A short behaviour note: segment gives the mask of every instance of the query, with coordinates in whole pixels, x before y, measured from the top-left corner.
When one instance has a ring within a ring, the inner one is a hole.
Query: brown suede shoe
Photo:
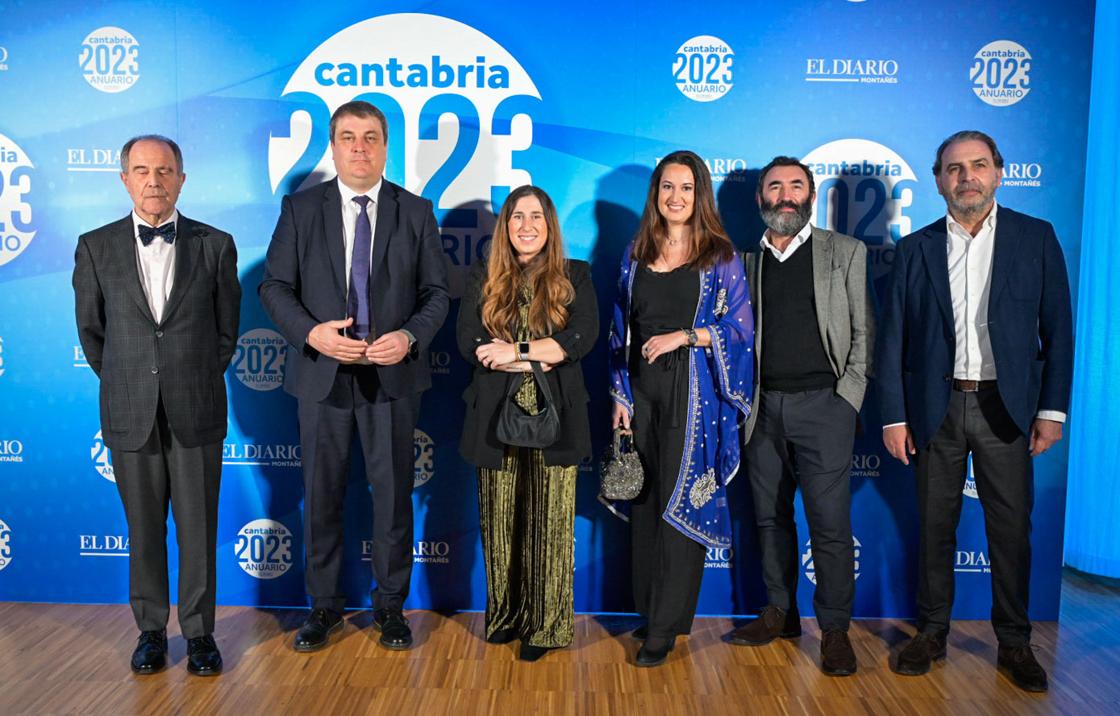
[[[896,663],[894,670],[897,674],[912,676],[922,675],[929,671],[933,660],[945,658],[946,654],[945,636],[922,633],[918,633],[899,654]]]
[[[1048,688],[1047,674],[1036,659],[1030,645],[1026,644],[1018,647],[1006,647],[1001,645],[998,650],[997,665],[1017,686],[1024,690],[1032,692],[1046,692]]]
[[[821,668],[825,674],[835,676],[845,676],[854,674],[857,669],[857,661],[846,630],[832,629],[823,631],[821,646]]]
[[[757,646],[766,645],[778,637],[787,638],[799,637],[802,633],[799,615],[796,607],[787,612],[775,606],[770,605],[765,607],[756,619],[732,632],[729,638],[730,642],[737,645]]]

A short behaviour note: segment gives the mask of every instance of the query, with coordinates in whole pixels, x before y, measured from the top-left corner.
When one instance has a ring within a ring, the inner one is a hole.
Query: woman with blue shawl
[[[632,431],[645,474],[643,490],[630,504],[633,594],[637,611],[647,622],[633,634],[644,641],[636,656],[638,666],[655,666],[665,661],[678,636],[690,633],[708,548],[729,548],[732,533],[725,488],[738,470],[740,458],[739,424],[748,416],[753,382],[753,320],[744,268],[721,224],[716,210],[710,174],[700,157],[689,151],[676,151],[661,160],[654,171],[637,235],[623,255],[609,344],[614,427]]]

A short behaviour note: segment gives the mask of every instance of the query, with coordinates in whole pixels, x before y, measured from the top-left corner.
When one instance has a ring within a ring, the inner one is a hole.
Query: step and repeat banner
[[[70,280],[77,235],[126,215],[132,206],[119,177],[119,147],[133,134],[156,132],[175,138],[184,150],[187,179],[179,205],[183,213],[231,232],[236,239],[243,290],[240,340],[226,380],[230,407],[220,502],[218,596],[223,605],[303,606],[302,485],[295,402],[281,390],[285,342],[264,314],[255,293],[282,196],[332,175],[327,124],[332,109],[353,98],[369,99],[384,111],[390,122],[388,178],[435,202],[455,298],[470,266],[486,254],[496,210],[511,188],[532,181],[555,199],[570,255],[592,262],[605,335],[619,257],[637,225],[649,177],[658,159],[678,147],[697,151],[711,168],[725,225],[740,249],[755,247],[764,229],[753,198],[759,168],[777,153],[800,156],[815,171],[818,193],[813,222],[860,237],[869,247],[872,280],[880,291],[898,238],[945,214],[930,171],[938,143],[955,130],[974,127],[995,136],[1007,161],[999,202],[1054,222],[1077,287],[1094,5],[1088,1],[1007,3],[827,1],[774,6],[757,2],[498,4],[438,0],[357,5],[211,2],[33,3],[5,7],[0,36],[0,600],[126,603],[128,534],[98,416],[98,384],[78,345]],[[486,603],[474,472],[456,453],[469,371],[453,342],[455,302],[430,355],[435,375],[415,433],[415,567],[409,608],[482,609]],[[914,614],[917,526],[913,473],[884,452],[873,394],[865,407],[852,461],[858,617]],[[576,519],[576,609],[583,611],[629,612],[628,529],[597,502],[598,468],[582,464]],[[730,489],[737,536],[731,549],[709,551],[699,612],[707,614],[750,614],[765,604],[746,473]],[[1036,461],[1032,617],[1058,617],[1067,453],[1063,442]],[[989,617],[990,567],[980,507],[969,479],[957,549],[957,619]],[[347,499],[345,587],[352,607],[368,606],[370,496],[358,467]],[[605,352],[601,347],[584,362],[599,450],[609,434]],[[801,506],[801,612],[810,614],[815,569]]]

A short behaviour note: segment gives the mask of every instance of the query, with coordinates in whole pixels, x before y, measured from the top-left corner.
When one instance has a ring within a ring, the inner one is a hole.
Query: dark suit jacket
[[[599,331],[597,301],[588,263],[569,259],[568,270],[576,295],[569,309],[569,320],[565,327],[551,336],[565,351],[568,359],[544,375],[560,411],[561,429],[559,441],[544,450],[545,464],[566,466],[575,465],[591,453],[591,445],[587,404],[589,398],[584,382],[580,361],[595,345]],[[512,380],[523,380],[524,374],[496,371],[483,367],[475,357],[476,347],[493,339],[482,325],[480,295],[487,274],[485,261],[480,261],[472,267],[461,304],[457,326],[457,342],[462,355],[474,368],[472,382],[462,395],[467,407],[459,451],[467,462],[479,467],[500,468],[505,447],[497,438],[496,423]]]
[[[1051,223],[999,206],[997,217],[988,312],[990,336],[996,365],[998,388],[1003,404],[1025,436],[1038,410],[1067,411],[1072,379],[1073,345],[1070,293],[1064,257]],[[883,424],[908,422],[918,448],[927,446],[945,417],[950,397],[956,346],[947,261],[947,226],[944,218],[902,239],[896,246],[889,288],[884,301],[876,361]]]
[[[284,388],[299,399],[318,401],[328,396],[339,362],[317,352],[305,341],[312,328],[321,322],[346,318],[347,290],[341,198],[336,178],[285,197],[268,252],[259,294],[266,311],[289,343]],[[390,398],[400,398],[428,389],[431,383],[427,349],[446,316],[449,304],[445,258],[431,203],[384,179],[378,196],[371,262],[370,299],[373,338],[403,328],[417,339],[407,359],[393,366],[375,366],[382,387]]]
[[[227,406],[223,374],[233,354],[237,340],[241,291],[237,274],[235,246],[231,235],[180,215],[178,220],[173,285],[160,322],[154,320],[139,278],[132,215],[80,236],[76,252],[73,278],[79,339],[89,364],[100,379],[100,406],[103,440],[112,449],[135,451],[145,443],[153,427],[160,395],[172,432],[186,448],[224,440],[227,430]]]

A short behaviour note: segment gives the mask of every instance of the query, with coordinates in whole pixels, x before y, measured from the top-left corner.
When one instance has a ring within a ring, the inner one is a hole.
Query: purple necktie
[[[352,199],[360,206],[355,229],[347,307],[348,316],[353,318],[354,322],[348,330],[353,338],[364,341],[370,333],[369,283],[370,277],[370,258],[372,239],[372,230],[366,208],[371,200],[369,196],[357,196]]]

